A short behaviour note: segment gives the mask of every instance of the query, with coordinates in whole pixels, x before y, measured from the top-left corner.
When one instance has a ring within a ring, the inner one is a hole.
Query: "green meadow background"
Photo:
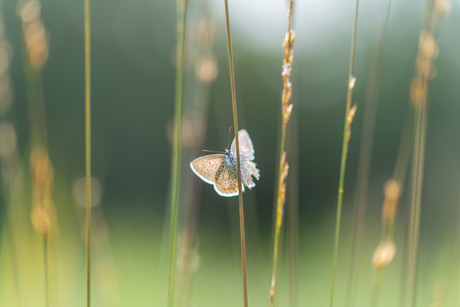
[[[171,150],[170,138],[174,96],[176,24],[175,1],[92,1],[92,141],[93,209],[92,293],[94,306],[166,306],[168,277],[168,227]],[[294,112],[290,124],[288,146],[290,169],[287,185],[287,218],[291,202],[298,200],[298,251],[297,284],[289,274],[286,230],[283,234],[276,306],[328,306],[337,193],[354,5],[354,0],[296,1],[293,27],[296,33],[292,79]],[[223,1],[188,1],[184,113],[184,139],[181,174],[178,273],[176,306],[231,307],[243,305],[237,198],[223,198],[191,172],[188,162],[203,154],[200,149],[223,150],[228,144],[228,130],[232,123],[232,115]],[[57,225],[49,244],[49,282],[50,306],[84,306],[86,299],[84,221],[84,74],[83,1],[65,0],[41,1],[41,17],[49,37],[49,56],[42,74],[49,156],[54,168],[53,200]],[[262,174],[254,189],[244,193],[246,224],[249,306],[268,306],[268,291],[270,286],[275,185],[280,126],[282,39],[287,28],[286,3],[280,0],[235,0],[229,2],[240,127],[248,130],[255,147],[255,160]],[[443,20],[439,34],[439,57],[436,63],[436,77],[430,82],[426,154],[417,281],[417,306],[429,306],[436,293],[445,291],[444,306],[460,306],[460,85],[460,1],[453,0],[451,13]],[[8,68],[14,98],[9,115],[17,135],[18,172],[20,176],[12,203],[0,197],[0,306],[45,306],[45,298],[42,238],[31,225],[30,129],[24,43],[16,0],[1,1],[4,28],[13,56]],[[409,87],[426,10],[426,1],[394,0],[391,5],[384,45],[363,241],[360,256],[356,306],[369,306],[373,276],[371,258],[381,236],[382,186],[392,175],[409,98]],[[386,1],[361,0],[359,9],[353,102],[359,106],[352,127],[345,185],[344,205],[334,306],[345,306],[351,249],[351,228],[364,106],[372,52],[386,6]],[[397,253],[384,275],[379,306],[398,306],[403,281],[402,270],[407,220],[407,193],[402,194],[395,230]],[[197,64],[205,53],[217,69],[206,83],[197,76]],[[192,228],[193,241],[189,249],[180,248]],[[200,41],[203,20],[211,31]]]

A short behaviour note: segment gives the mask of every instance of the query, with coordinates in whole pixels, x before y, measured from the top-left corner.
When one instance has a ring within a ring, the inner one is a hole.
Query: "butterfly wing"
[[[216,179],[217,170],[224,159],[224,155],[220,154],[209,155],[200,157],[194,160],[189,164],[194,173],[204,181],[210,184],[214,184]]]
[[[255,185],[254,181],[252,177],[253,175],[258,181],[259,179],[260,173],[258,168],[257,168],[255,163],[251,161],[243,161],[242,172],[242,179],[244,183],[248,188],[252,189]]]
[[[217,193],[222,196],[227,197],[238,196],[238,182],[236,168],[231,166],[224,160],[218,168],[215,178],[214,188]],[[244,192],[244,185],[242,185],[242,192]]]
[[[238,133],[239,139],[240,151],[240,155],[242,155],[246,160],[250,160],[251,161],[255,159],[253,145],[248,133],[245,129],[241,129]],[[235,153],[236,155],[236,143],[235,139],[234,139],[231,146],[231,151]]]

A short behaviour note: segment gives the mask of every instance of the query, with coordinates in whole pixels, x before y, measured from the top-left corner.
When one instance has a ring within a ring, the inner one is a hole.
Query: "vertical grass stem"
[[[238,124],[238,119],[235,84],[234,71],[232,47],[231,40],[229,16],[228,0],[225,0],[225,6],[226,24],[229,59],[229,65],[231,88],[233,117],[237,160],[237,178],[239,183],[238,186],[239,214],[240,231],[241,253],[242,263],[243,293],[244,307],[248,307],[247,277],[246,256],[245,234],[244,219],[244,211],[241,181],[240,154],[238,131],[239,131]]]
[[[88,307],[91,305],[91,61],[91,56],[90,37],[91,33],[90,22],[90,0],[85,0],[84,10],[85,34],[85,145],[86,153],[85,151],[86,159],[86,287],[87,295],[86,299]]]
[[[336,267],[337,263],[340,233],[340,227],[343,196],[344,179],[345,175],[347,157],[351,123],[350,116],[352,97],[352,92],[354,83],[354,79],[353,75],[355,52],[357,28],[358,16],[359,0],[355,0],[355,5],[354,22],[353,29],[352,40],[348,78],[348,83],[346,107],[345,111],[344,128],[342,148],[341,163],[339,179],[338,195],[335,230],[333,258],[330,293],[330,300],[329,307],[333,306],[335,283]]]
[[[179,191],[180,174],[182,126],[183,101],[184,83],[185,49],[185,34],[186,18],[187,0],[177,0],[177,34],[176,57],[175,99],[174,106],[174,134],[172,160],[172,172],[171,193],[170,197],[171,201],[170,214],[169,271],[168,298],[167,306],[171,307],[175,306],[174,305],[176,268],[177,248],[177,235],[178,213]]]

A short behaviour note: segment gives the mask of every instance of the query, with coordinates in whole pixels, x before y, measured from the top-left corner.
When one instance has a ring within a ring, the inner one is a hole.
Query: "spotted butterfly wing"
[[[237,196],[239,192],[238,191],[238,182],[236,168],[229,164],[224,160],[218,168],[215,175],[215,179],[214,188],[217,193],[222,196],[227,197]],[[244,183],[242,186],[242,192],[244,192]]]
[[[214,154],[200,157],[194,160],[189,164],[194,173],[204,181],[209,184],[213,184],[215,183],[217,171],[219,167],[224,160],[224,154]]]

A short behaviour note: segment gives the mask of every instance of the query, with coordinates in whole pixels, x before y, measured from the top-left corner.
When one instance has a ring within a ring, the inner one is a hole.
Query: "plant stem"
[[[354,64],[356,40],[358,15],[359,0],[355,0],[355,7],[354,20],[351,51],[349,64],[348,82],[347,97],[344,121],[344,128],[342,148],[341,163],[339,181],[337,207],[335,230],[334,246],[330,294],[330,302],[329,306],[332,307],[333,305],[335,282],[336,269],[338,254],[340,231],[341,213],[342,209],[344,181],[348,149],[350,130],[350,123],[349,118],[351,107],[353,85],[352,85]]]
[[[287,175],[288,167],[286,160],[286,154],[285,150],[286,146],[286,131],[288,122],[291,115],[293,105],[289,103],[292,93],[290,79],[290,75],[292,67],[293,55],[293,44],[295,35],[292,29],[292,14],[294,2],[293,0],[289,1],[288,20],[288,30],[283,39],[283,51],[284,55],[283,60],[283,69],[282,73],[283,81],[283,88],[281,101],[282,121],[279,157],[280,157],[279,164],[277,186],[277,194],[276,198],[277,202],[276,211],[276,217],[274,239],[272,273],[271,284],[269,292],[269,305],[273,307],[275,303],[276,281],[276,277],[278,268],[279,240],[283,220],[285,200],[285,194],[286,190],[285,185],[285,180]]]
[[[413,157],[412,172],[412,179],[410,209],[409,238],[409,246],[407,260],[408,269],[406,304],[406,306],[415,306],[416,289],[417,257],[418,243],[420,224],[420,218],[421,202],[423,181],[425,145],[426,133],[426,107],[424,104],[420,109],[416,111],[416,126]]]
[[[169,274],[168,297],[168,307],[174,307],[175,284],[176,270],[177,246],[178,203],[179,199],[180,167],[181,159],[181,145],[183,102],[184,82],[185,50],[185,36],[186,16],[187,0],[177,0],[177,34],[176,57],[175,99],[174,106],[174,139],[173,143],[172,164],[171,200],[170,217],[170,235],[169,258]]]
[[[366,93],[366,97],[361,138],[361,146],[359,156],[359,161],[355,201],[353,217],[353,228],[352,249],[347,290],[346,306],[351,307],[355,305],[356,291],[360,260],[360,252],[361,242],[364,226],[369,178],[375,122],[377,108],[379,87],[380,83],[383,58],[383,52],[384,40],[390,12],[391,0],[387,0],[385,13],[383,16],[377,33],[369,71],[369,84]]]
[[[45,281],[45,306],[48,307],[49,305],[49,292],[48,273],[48,236],[44,236],[43,239],[43,249],[44,263],[44,267],[45,273],[44,271]]]
[[[240,236],[242,265],[243,291],[244,307],[248,307],[247,279],[246,256],[245,231],[244,222],[244,213],[242,189],[240,158],[238,119],[235,84],[234,72],[233,57],[231,39],[229,17],[228,0],[225,0],[225,4],[226,24],[228,48],[230,77],[232,100],[232,106],[234,126],[235,141],[236,145],[237,165],[238,192],[239,208]]]
[[[91,56],[90,37],[91,33],[90,22],[90,0],[85,0],[84,16],[85,20],[85,127],[86,171],[86,280],[87,302],[87,307],[91,306]]]

